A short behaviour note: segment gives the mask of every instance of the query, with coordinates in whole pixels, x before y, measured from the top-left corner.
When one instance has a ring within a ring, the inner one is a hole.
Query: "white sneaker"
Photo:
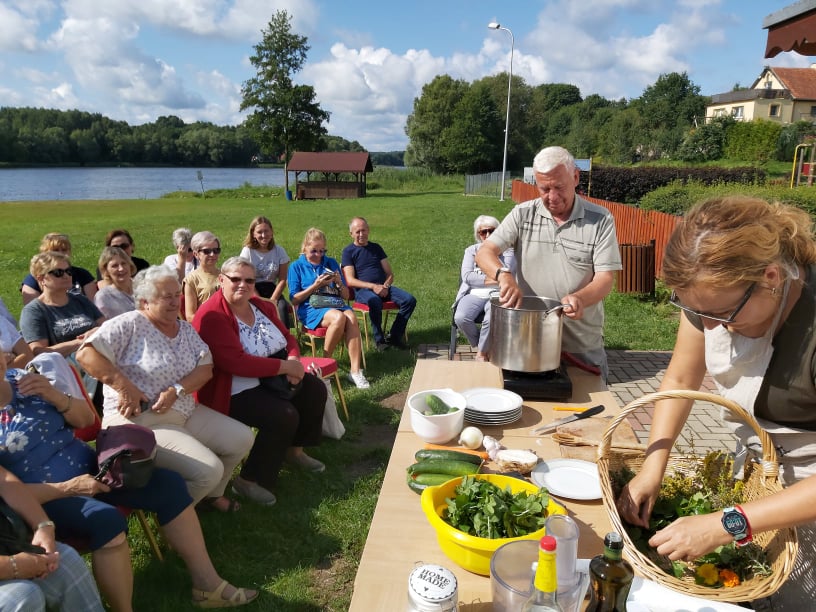
[[[355,384],[356,387],[360,389],[367,389],[371,386],[368,381],[361,370],[361,371],[355,373],[351,371],[348,375],[348,379]]]

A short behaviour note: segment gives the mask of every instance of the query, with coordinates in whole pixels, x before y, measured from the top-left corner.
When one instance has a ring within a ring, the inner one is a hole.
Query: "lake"
[[[0,169],[0,201],[69,200],[152,199],[174,191],[201,191],[202,185],[197,176],[197,171],[202,173],[204,190],[239,187],[247,183],[257,186],[284,186],[284,172],[282,168],[106,168],[30,168]]]

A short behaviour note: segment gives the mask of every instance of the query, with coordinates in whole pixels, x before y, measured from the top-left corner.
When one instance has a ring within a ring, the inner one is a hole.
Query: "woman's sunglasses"
[[[48,271],[48,274],[53,276],[57,278],[60,278],[67,274],[67,275],[72,277],[74,272],[69,268],[64,269],[56,269]]]
[[[672,293],[669,299],[671,304],[687,312],[709,320],[718,322],[726,325],[734,322],[739,313],[748,302],[756,286],[756,282],[752,282],[734,310],[725,318],[700,311],[695,310],[682,304],[674,291]]]
[[[479,236],[485,237],[491,235],[495,230],[495,228],[484,228],[479,230],[479,233],[478,231]]]
[[[199,250],[199,252],[209,256],[214,254],[217,255],[221,253],[221,248],[219,247],[215,247],[217,248],[203,248]]]

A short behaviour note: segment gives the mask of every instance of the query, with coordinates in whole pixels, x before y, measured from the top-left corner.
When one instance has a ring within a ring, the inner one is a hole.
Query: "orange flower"
[[[731,570],[727,569],[723,569],[719,571],[719,578],[723,585],[727,588],[738,586],[740,583],[740,579],[738,575]]]

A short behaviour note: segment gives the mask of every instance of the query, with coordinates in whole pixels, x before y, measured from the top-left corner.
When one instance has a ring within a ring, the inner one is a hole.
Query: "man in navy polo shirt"
[[[351,222],[349,227],[353,242],[343,249],[341,263],[347,284],[355,290],[355,301],[368,305],[370,319],[377,350],[381,352],[390,346],[402,349],[410,348],[403,340],[408,320],[416,305],[416,299],[411,294],[394,286],[393,281],[394,275],[386,254],[381,245],[369,241],[369,225],[363,217],[355,217]],[[382,304],[387,300],[395,302],[400,308],[387,336],[382,329]]]

